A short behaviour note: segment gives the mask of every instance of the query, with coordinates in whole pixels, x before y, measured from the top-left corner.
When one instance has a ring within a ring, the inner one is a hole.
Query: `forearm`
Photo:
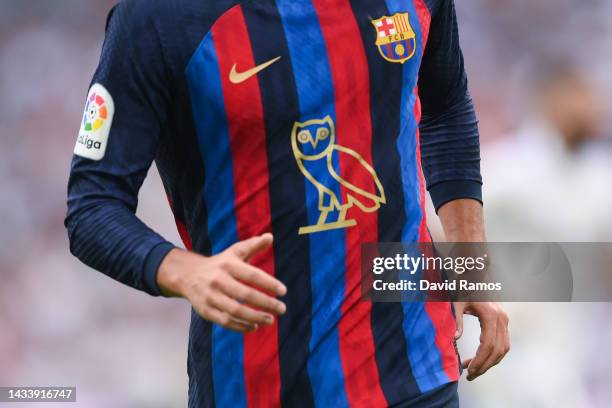
[[[480,172],[480,146],[478,124],[473,104],[467,93],[461,100],[444,111],[433,115],[424,115],[420,126],[421,134],[421,150],[423,171],[433,203],[437,211],[445,204],[454,200],[466,198],[482,200],[481,191],[482,180]]]
[[[482,205],[479,201],[472,199],[459,199],[448,202],[438,209],[438,214],[448,242],[482,242],[486,241]]]
[[[157,268],[167,253],[174,247],[139,220],[130,210],[119,203],[110,202],[70,213],[66,220],[71,252],[84,263],[91,267],[104,273],[112,278],[136,289],[144,291],[152,295],[160,295],[156,280]]]

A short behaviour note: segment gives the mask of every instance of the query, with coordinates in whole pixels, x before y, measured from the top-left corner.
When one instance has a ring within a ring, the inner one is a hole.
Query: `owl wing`
[[[332,181],[327,177],[318,177],[310,172],[305,164],[301,159],[297,159],[297,164],[305,178],[316,187],[319,192],[319,200],[318,207],[321,209],[332,207],[334,204],[334,202],[338,202],[335,193],[329,185],[329,181]]]
[[[370,164],[361,157],[358,153],[351,149],[338,145],[334,145],[334,153],[338,155],[339,160],[343,163],[342,170],[342,176],[338,175],[331,164],[329,167],[330,172],[335,179],[345,187],[354,193],[368,198],[372,200],[384,203],[386,202],[384,190],[376,172]]]

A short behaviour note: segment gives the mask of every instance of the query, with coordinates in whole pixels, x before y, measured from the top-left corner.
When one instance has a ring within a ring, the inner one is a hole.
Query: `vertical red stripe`
[[[422,38],[423,50],[424,50],[427,43],[429,33],[430,29],[431,19],[431,15],[429,10],[424,0],[415,0],[415,6],[417,14],[420,24]]]
[[[175,222],[179,235],[187,250],[192,250],[193,247],[192,242],[187,229],[186,225],[174,215],[174,205],[170,196],[167,195],[167,199],[174,216]]]
[[[425,199],[425,186],[421,162],[420,137],[420,132],[419,127],[422,113],[420,100],[418,90],[416,86],[414,92],[416,99],[414,112],[417,125],[416,136],[417,141],[416,146],[416,153],[418,169],[420,197],[422,214],[422,220],[419,229],[419,242],[431,242],[427,227]],[[430,29],[431,15],[429,10],[424,0],[415,0],[415,6],[420,28],[422,41],[421,54],[421,59],[424,54]]]
[[[441,354],[442,367],[451,381],[457,381],[459,377],[458,359],[454,347],[454,337],[456,329],[456,322],[451,309],[451,304],[447,302],[425,302],[425,309],[434,327],[435,333],[435,342]],[[417,126],[416,139],[417,137],[416,153],[418,169],[420,196],[420,204],[422,212],[422,220],[419,229],[419,242],[424,243],[431,243],[431,238],[427,228],[426,206],[425,199],[425,185],[421,163],[420,136],[420,132]],[[418,123],[420,123],[421,117],[421,107],[420,100],[418,96],[418,89],[415,88],[416,103],[415,104],[415,117]]]
[[[193,249],[192,242],[185,224],[176,218],[175,217],[176,226],[177,224],[177,229],[182,241],[184,244],[186,249],[190,251]]]
[[[416,154],[418,170],[419,186],[420,197],[419,197],[422,214],[421,223],[419,227],[419,242],[431,242],[427,227],[426,202],[425,184],[424,179],[421,162],[420,135],[419,127],[417,125],[416,134]],[[414,94],[416,98],[414,110],[415,118],[417,124],[420,124],[421,118],[421,106],[420,99],[418,95],[418,88],[415,88]]]
[[[457,381],[459,378],[459,373],[458,358],[453,345],[456,328],[456,321],[453,315],[450,302],[426,302],[425,307],[427,314],[429,315],[436,332],[435,342],[441,354],[441,359],[443,368],[450,381]]]
[[[327,48],[334,86],[336,117],[337,144],[348,147],[359,153],[367,163],[372,163],[371,151],[372,137],[368,64],[359,28],[348,0],[313,0]],[[371,303],[361,301],[361,275],[360,271],[361,243],[376,242],[378,238],[378,221],[376,212],[367,214],[354,205],[346,218],[357,220],[357,226],[346,228],[346,254],[345,297],[342,307],[342,317],[339,323],[339,338],[340,350],[345,377],[345,386],[350,406],[374,407],[387,405],[380,383],[378,370],[375,358],[375,346],[371,329]],[[357,167],[361,165],[350,161],[340,155],[340,169],[342,178],[368,191],[376,192],[373,180]],[[342,195],[345,200],[349,191],[342,185]]]
[[[247,29],[241,6],[237,5],[226,13],[213,27],[212,32],[218,59],[229,131],[233,162],[235,201],[235,210],[238,234],[240,241],[271,230],[271,217],[269,195],[267,150],[263,109],[258,79],[254,76],[239,84],[234,84],[229,81],[229,73],[235,63],[239,72],[252,68],[255,63]],[[280,368],[278,356],[278,325],[276,321],[274,325],[262,327],[255,332],[244,336],[244,373],[248,407],[280,407]],[[252,264],[274,275],[274,257],[271,249],[265,253],[252,259]]]

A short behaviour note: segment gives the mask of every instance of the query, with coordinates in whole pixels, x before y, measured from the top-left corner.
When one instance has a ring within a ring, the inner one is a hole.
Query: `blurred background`
[[[88,86],[99,56],[106,15],[114,0],[0,0],[0,183],[0,385],[77,385],[79,407],[186,407],[187,384],[186,355],[189,308],[183,301],[153,299],[123,286],[84,266],[70,255],[63,221],[68,170]],[[474,99],[481,123],[485,210],[490,241],[612,241],[612,23],[612,2],[607,0],[457,0],[461,39]],[[513,349],[504,362],[476,382],[460,384],[463,407],[612,407],[612,305],[592,304],[509,304]],[[140,216],[168,239],[179,242],[157,171],[153,168],[141,192]],[[463,355],[472,354],[478,342],[478,322],[470,320],[460,344]],[[440,236],[438,221],[430,210],[430,223],[434,235]]]

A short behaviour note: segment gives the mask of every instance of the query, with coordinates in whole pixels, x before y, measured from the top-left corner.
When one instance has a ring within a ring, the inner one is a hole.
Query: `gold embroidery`
[[[318,206],[320,213],[317,223],[313,225],[304,226],[299,229],[299,234],[306,234],[334,229],[351,227],[357,225],[356,219],[346,219],[348,209],[355,205],[363,211],[367,213],[373,212],[379,209],[381,205],[386,203],[384,189],[373,167],[363,159],[359,153],[347,147],[335,144],[335,127],[332,119],[329,115],[322,119],[316,119],[295,123],[291,134],[293,151],[299,168],[306,178],[315,186],[319,193]],[[334,168],[332,160],[334,151],[342,152],[354,158],[371,176],[377,191],[377,195],[367,191],[342,178]],[[317,179],[307,168],[305,163],[324,160],[323,166],[331,177],[321,180]],[[338,183],[347,190],[345,202],[335,193],[333,183]],[[328,221],[328,216],[331,211],[339,211],[337,221]]]
[[[238,84],[243,82],[265,69],[277,61],[282,57],[279,56],[243,72],[237,72],[237,67],[235,63],[230,70],[229,76],[229,80],[234,84]]]

